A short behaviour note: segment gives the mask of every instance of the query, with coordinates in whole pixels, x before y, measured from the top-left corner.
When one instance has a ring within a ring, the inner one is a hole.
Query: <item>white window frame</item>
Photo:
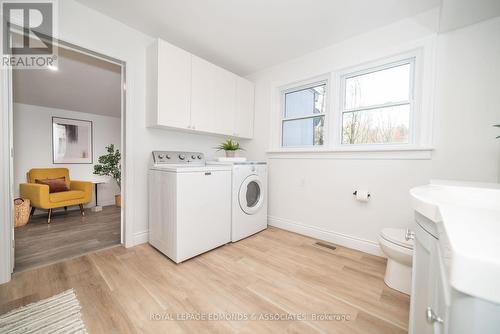
[[[410,146],[415,144],[415,85],[415,70],[416,56],[392,62],[387,62],[381,65],[376,65],[372,67],[366,66],[362,69],[351,72],[345,73],[340,76],[340,82],[338,96],[338,104],[339,114],[338,123],[334,126],[339,127],[337,141],[338,146],[353,148],[379,147],[398,146]],[[345,113],[370,110],[391,107],[400,106],[403,105],[409,105],[409,117],[408,142],[404,143],[373,143],[343,144],[343,117]],[[400,101],[349,109],[345,109],[346,79],[377,72],[408,64],[410,67],[409,97],[408,100]]]
[[[430,38],[416,42],[414,46],[388,56],[356,65],[327,72],[320,75],[312,76],[306,80],[298,80],[292,84],[287,84],[283,82],[271,82],[271,111],[270,147],[267,151],[269,158],[300,159],[318,158],[323,159],[408,159],[413,160],[428,159],[432,158],[432,135],[433,103],[435,79],[435,38]],[[342,117],[343,97],[342,78],[346,76],[353,76],[395,66],[399,63],[407,62],[411,59],[413,63],[412,70],[412,87],[409,134],[408,143],[342,144]],[[284,114],[283,91],[319,83],[323,80],[327,81],[323,145],[300,146],[298,147],[282,146],[282,119]]]
[[[292,149],[315,148],[327,147],[327,138],[326,134],[328,127],[328,112],[330,89],[329,82],[329,78],[316,78],[316,80],[311,80],[283,88],[280,92],[280,126],[279,133],[280,147],[283,149]],[[289,121],[313,118],[324,116],[323,129],[323,145],[310,145],[288,146],[283,146],[283,126],[285,121]],[[310,88],[316,87],[321,85],[325,85],[324,108],[323,113],[311,114],[295,117],[285,117],[286,110],[286,95],[290,93],[296,92]]]

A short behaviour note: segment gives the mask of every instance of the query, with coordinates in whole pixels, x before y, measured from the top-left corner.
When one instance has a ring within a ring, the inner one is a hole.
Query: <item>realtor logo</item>
[[[2,67],[22,68],[27,69],[43,69],[49,66],[57,66],[56,61],[58,57],[54,53],[55,48],[53,44],[55,33],[55,12],[56,0],[35,1],[31,0],[30,2],[10,0],[1,0],[2,17]]]

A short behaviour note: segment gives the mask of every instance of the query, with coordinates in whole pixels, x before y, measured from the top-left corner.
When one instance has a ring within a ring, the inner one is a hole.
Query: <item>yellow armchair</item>
[[[66,168],[43,168],[39,169],[31,169],[27,174],[27,183],[20,184],[20,193],[22,198],[26,198],[30,200],[32,208],[31,216],[36,208],[48,210],[48,224],[51,221],[52,209],[64,207],[66,210],[68,206],[79,205],[81,214],[84,215],[83,205],[90,202],[92,194],[92,183],[83,181],[72,181],[69,177],[69,170]],[[54,179],[55,178],[64,177],[69,190],[61,192],[50,193],[48,185],[36,183],[35,179]]]

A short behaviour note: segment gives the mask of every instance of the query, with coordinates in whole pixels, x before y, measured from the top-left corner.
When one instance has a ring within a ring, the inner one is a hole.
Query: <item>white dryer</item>
[[[210,164],[228,164],[232,165],[232,208],[231,231],[231,241],[235,242],[254,234],[267,228],[267,167],[266,162],[247,161],[241,162],[210,162]]]

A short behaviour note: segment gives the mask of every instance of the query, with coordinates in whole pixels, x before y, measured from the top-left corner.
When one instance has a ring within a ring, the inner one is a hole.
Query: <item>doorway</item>
[[[126,63],[58,40],[58,67],[39,70],[13,70],[11,76],[12,101],[11,106],[12,156],[11,192],[19,204],[25,206],[28,201],[31,208],[27,223],[20,222],[13,232],[15,246],[14,253],[14,273],[61,261],[95,251],[119,245],[123,242],[124,221],[123,190],[119,186],[122,180],[114,173],[109,173],[109,161],[120,152],[121,157],[118,169],[124,177],[125,127],[125,64]],[[35,187],[48,186],[50,191],[42,204],[40,197],[28,190]],[[63,177],[66,189],[52,192],[52,181]]]

